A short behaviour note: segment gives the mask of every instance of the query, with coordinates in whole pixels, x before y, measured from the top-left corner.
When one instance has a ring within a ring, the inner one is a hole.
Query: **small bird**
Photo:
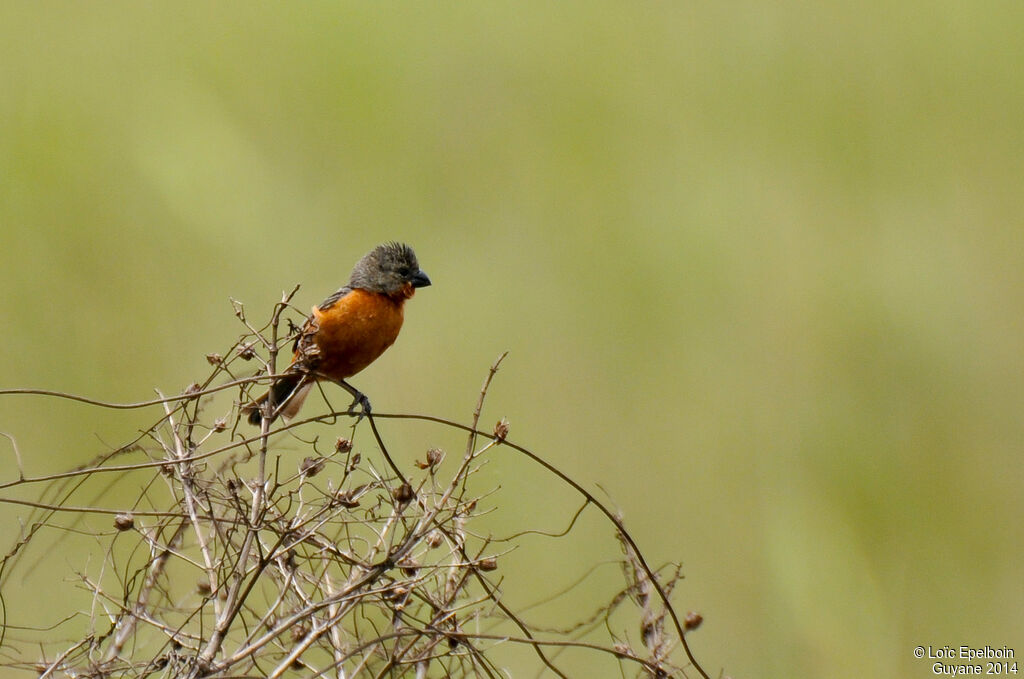
[[[349,412],[359,403],[366,414],[370,409],[368,398],[344,380],[358,373],[379,357],[396,340],[403,323],[405,301],[413,296],[416,289],[432,285],[429,277],[420,269],[413,249],[406,244],[390,242],[376,247],[356,263],[348,283],[315,307],[295,339],[293,361],[267,392],[245,407],[250,424],[259,425],[264,415],[263,405],[273,392],[274,412],[266,414],[271,422],[279,415],[290,419],[297,414],[315,381],[328,380],[338,383],[355,397]]]

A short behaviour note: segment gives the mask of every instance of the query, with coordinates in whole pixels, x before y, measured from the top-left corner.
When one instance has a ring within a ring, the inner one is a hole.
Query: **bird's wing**
[[[352,288],[348,286],[344,286],[328,297],[317,307],[320,311],[324,311],[328,309],[332,306],[339,300],[351,292]]]

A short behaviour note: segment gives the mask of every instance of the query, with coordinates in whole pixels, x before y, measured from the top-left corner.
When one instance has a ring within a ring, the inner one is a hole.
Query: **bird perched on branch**
[[[366,414],[370,409],[368,398],[345,381],[369,365],[394,343],[402,326],[404,302],[414,295],[416,289],[430,285],[431,281],[419,267],[415,253],[408,245],[393,242],[379,245],[357,262],[347,284],[314,308],[295,340],[292,362],[267,392],[245,407],[250,424],[259,425],[265,415],[271,422],[279,415],[290,418],[296,415],[316,380],[330,380],[343,386],[354,398],[350,413],[358,403]],[[265,406],[272,393],[272,408],[270,412]]]

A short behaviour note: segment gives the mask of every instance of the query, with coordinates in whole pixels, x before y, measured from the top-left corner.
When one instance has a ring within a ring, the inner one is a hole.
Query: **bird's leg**
[[[353,401],[347,411],[350,416],[356,414],[356,405],[360,406],[361,411],[359,412],[357,421],[371,412],[371,405],[367,396],[344,380],[336,381],[353,396]]]

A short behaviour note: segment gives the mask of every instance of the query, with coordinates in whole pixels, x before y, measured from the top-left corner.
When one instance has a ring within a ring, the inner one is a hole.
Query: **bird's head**
[[[402,299],[411,298],[417,288],[429,286],[432,281],[419,267],[415,253],[411,247],[402,243],[390,242],[378,246],[358,261],[353,270],[349,285],[353,288],[363,289]]]

